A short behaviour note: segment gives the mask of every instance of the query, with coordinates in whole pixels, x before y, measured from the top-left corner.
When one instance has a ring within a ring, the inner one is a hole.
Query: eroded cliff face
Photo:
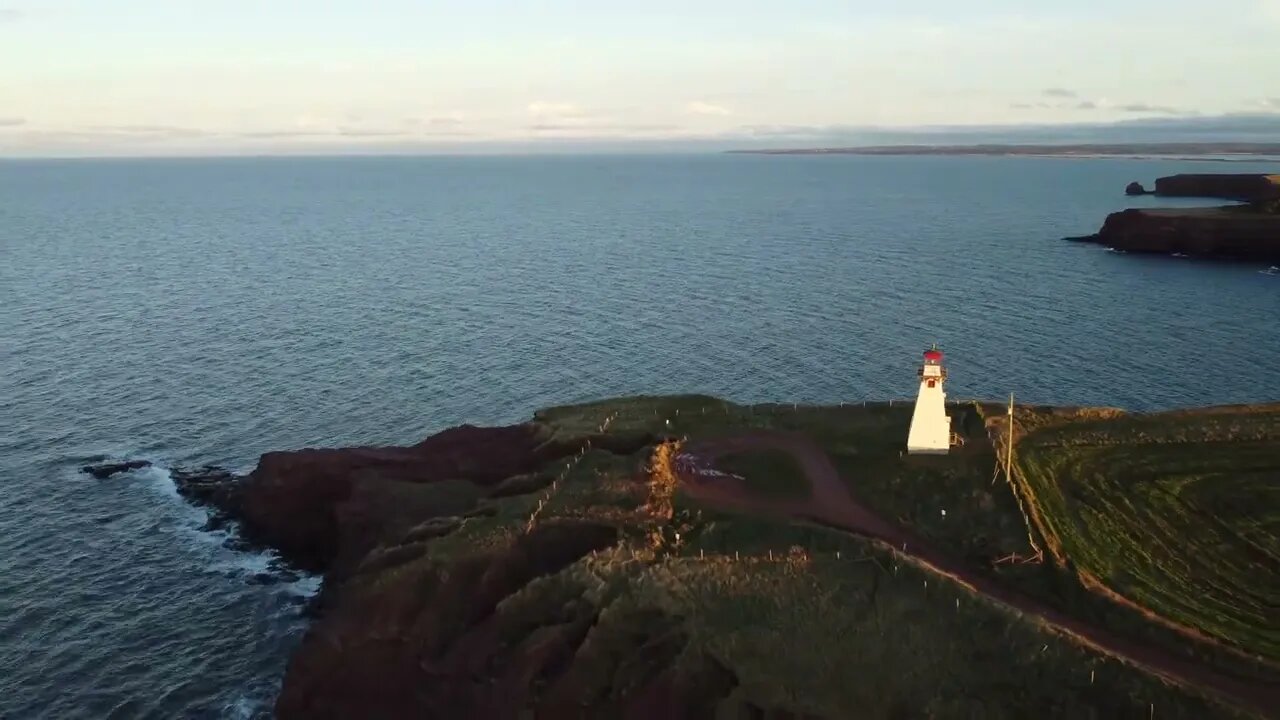
[[[1280,264],[1280,175],[1248,174],[1182,174],[1157,179],[1154,194],[1161,196],[1217,198],[1235,200],[1248,204],[1241,206],[1190,208],[1133,208],[1110,214],[1099,231],[1092,235],[1067,239],[1096,243],[1127,252],[1165,254],[1207,259],[1238,260]],[[1136,181],[1125,188],[1127,195],[1138,195],[1147,193]]]
[[[1235,208],[1192,208],[1183,210],[1173,209],[1130,209],[1110,214],[1099,233],[1076,240],[1093,242],[1127,252],[1169,254],[1208,259],[1243,260],[1280,265],[1280,215],[1239,211]]]
[[[364,447],[333,449],[309,449],[265,454],[243,484],[240,518],[252,539],[279,549],[288,559],[310,570],[326,570],[337,560],[340,572],[385,537],[400,532],[416,521],[430,517],[463,514],[492,486],[511,476],[535,470],[540,464],[573,451],[569,448],[545,445],[533,425],[519,425],[499,428],[455,427],[409,447]],[[422,488],[442,482],[453,483],[455,491],[446,494]]]
[[[558,608],[550,626],[534,629],[526,636],[503,632],[494,609],[537,577],[557,572],[588,553],[610,546],[618,540],[618,529],[606,525],[566,521],[543,525],[518,538],[511,547],[486,551],[450,563],[425,561],[425,548],[403,545],[410,560],[400,567],[384,555],[345,583],[331,600],[332,608],[313,628],[291,662],[276,709],[281,718],[416,717],[516,717],[527,699],[528,684],[577,648],[596,619],[589,604]]]
[[[1182,174],[1158,178],[1155,182],[1154,194],[1158,196],[1215,198],[1248,202],[1257,202],[1280,197],[1280,185],[1275,176],[1254,173],[1252,174]]]
[[[687,640],[677,620],[651,608],[618,607],[609,596],[592,594],[593,578],[562,573],[587,555],[614,548],[625,531],[643,527],[647,492],[643,467],[648,448],[662,439],[646,433],[555,437],[535,423],[497,428],[457,427],[412,446],[315,449],[265,454],[249,477],[236,478],[215,469],[196,470],[177,479],[188,498],[214,506],[223,518],[238,520],[247,538],[276,548],[293,563],[326,574],[316,620],[290,662],[275,711],[280,718],[510,718],[532,710],[549,717],[593,716],[703,718],[736,684],[732,674],[704,656],[686,654]],[[534,521],[557,476],[587,457],[629,469],[602,512]],[[537,581],[559,574],[571,587],[546,591]],[[498,518],[494,501],[518,517]],[[607,632],[592,634],[608,609]]]

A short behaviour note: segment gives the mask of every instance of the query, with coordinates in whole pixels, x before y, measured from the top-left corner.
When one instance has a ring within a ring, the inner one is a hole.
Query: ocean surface
[[[175,492],[167,468],[211,462],[247,472],[262,451],[305,446],[412,442],[452,424],[520,421],[542,406],[631,393],[706,392],[741,401],[835,402],[912,396],[919,352],[934,341],[948,352],[951,398],[1017,396],[1027,402],[1115,405],[1139,410],[1280,399],[1280,277],[1262,267],[1131,256],[1060,239],[1094,231],[1110,210],[1172,201],[1122,196],[1125,183],[1177,172],[1245,172],[1275,165],[1093,159],[709,155],[703,156],[0,161],[0,718],[253,717],[267,712],[319,581],[291,573],[270,556],[231,550]],[[103,457],[153,459],[156,467],[100,481],[76,472],[79,465]]]

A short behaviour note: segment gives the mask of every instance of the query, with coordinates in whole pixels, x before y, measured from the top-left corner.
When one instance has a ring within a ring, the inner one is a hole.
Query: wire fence
[[[671,535],[665,532],[650,536],[651,541],[656,537],[661,545],[619,546],[593,551],[585,558],[589,565],[603,563],[611,567],[646,566],[661,558],[663,562],[751,566],[785,566],[795,569],[807,568],[816,563],[872,564],[887,575],[898,576],[902,565],[908,564],[921,573],[922,590],[928,591],[931,578],[942,593],[935,596],[959,614],[968,602],[999,606],[1006,605],[951,574],[910,553],[906,544],[901,549],[880,541],[874,541],[888,551],[893,560],[883,563],[883,555],[872,552],[857,554],[836,550],[816,550],[793,545],[784,551],[766,548],[757,552],[708,552],[706,548],[698,548],[695,556],[691,548],[683,548],[679,532],[674,533],[674,541],[664,540]],[[591,449],[589,438],[580,449],[569,458],[540,496],[530,513],[525,528],[526,533],[535,529],[543,511],[576,467]],[[1041,626],[1069,639],[1075,645],[1091,649],[1101,657],[1131,661],[1122,654],[1111,651],[1077,635],[1068,628],[1042,622]],[[1036,561],[1042,554],[1034,541],[1033,522],[1023,505],[1016,477],[1005,477],[1018,501],[1033,548],[1037,551]],[[771,403],[747,406],[752,411],[759,409],[765,412],[796,412],[807,406]],[[988,437],[995,449],[1003,449],[1004,442],[1011,442],[1012,431],[1001,432],[995,427],[988,427]],[[657,462],[673,463],[677,453],[656,451],[648,471],[661,474],[662,468],[652,466]],[[597,429],[599,433],[604,434],[619,416],[616,411],[603,419]],[[1089,667],[1089,684],[1094,684],[1097,677],[1097,667]],[[895,400],[869,403],[893,408]],[[662,526],[671,522],[670,517],[654,518]],[[1148,717],[1155,718],[1154,703],[1150,703]],[[679,440],[661,444],[678,447]],[[859,407],[868,407],[869,402],[859,401]],[[1047,652],[1050,646],[1046,643],[1040,652]],[[975,401],[956,401],[957,406]],[[664,424],[670,425],[672,418],[666,418]],[[705,405],[698,413],[707,414]],[[1002,470],[997,463],[996,474]]]
[[[528,518],[525,527],[525,534],[530,532],[535,528],[543,510],[572,471],[582,460],[591,449],[591,442],[589,437],[580,449],[568,460],[564,462],[564,466],[556,475],[540,496]],[[619,413],[615,412],[605,418],[598,427],[599,433],[604,434]]]

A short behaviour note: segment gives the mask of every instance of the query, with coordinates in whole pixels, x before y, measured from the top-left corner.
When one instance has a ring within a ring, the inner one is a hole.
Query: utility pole
[[[1014,430],[1014,395],[1010,392],[1008,411],[1008,420],[1006,446],[1006,462],[1005,464],[1006,476],[1012,487],[1013,485],[1013,477],[1011,472],[1013,452]]]

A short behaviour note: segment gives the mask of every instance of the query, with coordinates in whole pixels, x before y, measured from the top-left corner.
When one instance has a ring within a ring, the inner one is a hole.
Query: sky
[[[245,154],[514,149],[634,145],[638,147],[859,144],[951,132],[1018,138],[1082,128],[1133,134],[1185,132],[1234,137],[1243,122],[1248,139],[1280,139],[1280,0],[1078,0],[1048,3],[1004,0],[539,0],[0,0],[0,156]]]

